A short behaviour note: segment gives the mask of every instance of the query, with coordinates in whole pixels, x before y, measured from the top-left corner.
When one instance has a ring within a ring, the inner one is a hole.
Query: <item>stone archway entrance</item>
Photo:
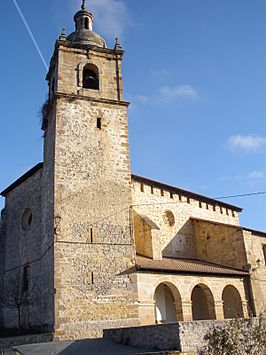
[[[192,306],[192,310],[193,320],[197,320],[216,319],[215,312],[214,299],[211,291],[210,290],[206,285],[202,284],[198,284],[193,288],[191,296]]]
[[[231,285],[227,285],[224,289],[222,295],[223,305],[224,317],[225,319],[236,318],[242,318],[244,317],[241,298],[239,293],[237,289],[233,286]]]
[[[157,324],[173,322],[180,320],[183,320],[183,316],[182,307],[181,297],[179,292],[175,286],[169,283],[161,283],[156,289],[154,294],[155,304],[155,321]]]

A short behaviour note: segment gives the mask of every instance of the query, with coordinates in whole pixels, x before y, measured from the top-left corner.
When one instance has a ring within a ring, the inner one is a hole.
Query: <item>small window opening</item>
[[[99,80],[97,70],[96,68],[90,69],[92,68],[85,67],[83,71],[83,87],[87,89],[99,90]]]
[[[216,209],[216,206],[214,204],[213,206],[213,210],[215,213]]]
[[[223,209],[224,208],[220,207],[220,213],[223,214]]]
[[[91,283],[94,284],[94,273],[92,271],[91,276]]]
[[[141,192],[144,192],[144,186],[142,182],[140,185],[140,188]]]
[[[202,203],[203,202],[199,201],[199,208],[202,208]]]
[[[189,203],[190,205],[191,200],[190,202],[190,198],[187,198],[187,203]]]
[[[90,228],[90,243],[93,243],[93,230],[94,229]]]
[[[89,29],[89,19],[86,17],[84,21],[84,25],[85,29]]]
[[[154,189],[152,185],[151,188],[151,194],[154,194]]]
[[[23,292],[24,292],[28,291],[29,287],[28,278],[28,270],[29,266],[24,266],[23,271]]]
[[[226,215],[230,216],[229,215],[229,212],[227,208],[226,210]]]
[[[32,223],[32,212],[30,208],[27,208],[23,213],[21,221],[22,229],[25,231],[29,229]]]
[[[101,130],[102,127],[101,118],[98,117],[97,119],[97,123],[96,124],[97,128]]]
[[[263,249],[264,261],[266,265],[266,244],[263,245]]]
[[[164,196],[164,191],[165,190],[161,189],[161,196]]]
[[[173,194],[174,193],[170,192],[170,198],[173,199]]]
[[[182,195],[179,195],[179,201],[182,202]]]
[[[206,202],[206,208],[208,211],[209,207],[209,206]]]
[[[232,211],[232,217],[235,217],[235,213],[236,212]]]

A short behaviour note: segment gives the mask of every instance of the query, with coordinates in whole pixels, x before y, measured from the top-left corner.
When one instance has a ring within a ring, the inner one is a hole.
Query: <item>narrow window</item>
[[[90,19],[86,18],[85,17],[84,24],[85,29],[89,29],[89,20]]]
[[[23,271],[23,292],[29,291],[28,290],[28,270],[29,266],[24,266]]]
[[[199,201],[199,208],[202,208],[202,203],[203,202]]]
[[[94,284],[94,273],[92,271],[91,276],[91,284]]]
[[[164,192],[162,188],[161,191],[161,196],[164,196]]]
[[[93,230],[94,229],[90,228],[90,243],[93,243]]]
[[[182,195],[179,195],[179,201],[182,202]]]
[[[224,208],[220,207],[220,213],[223,214],[223,209]]]
[[[174,193],[170,192],[170,198],[173,199],[173,194]]]
[[[142,182],[140,185],[140,188],[141,192],[144,192],[144,186]]]
[[[266,244],[264,244],[263,247],[264,261],[266,265]]]
[[[190,203],[190,198],[187,198],[187,203],[191,204]]]
[[[208,211],[209,207],[209,206],[206,202],[206,208]]]
[[[101,122],[101,118],[98,117],[97,119],[97,123],[96,124],[97,128],[101,130],[102,126]]]
[[[226,211],[226,213],[229,217],[229,212],[227,208]]]
[[[213,210],[215,213],[216,209],[216,206],[214,204],[213,206]]]
[[[232,217],[235,217],[235,213],[236,212],[232,211]]]
[[[151,188],[151,194],[154,194],[154,189],[152,185]]]

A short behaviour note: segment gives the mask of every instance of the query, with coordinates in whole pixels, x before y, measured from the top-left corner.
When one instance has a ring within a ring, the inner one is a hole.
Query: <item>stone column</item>
[[[223,302],[222,300],[215,300],[214,303],[215,309],[216,319],[218,320],[222,320],[224,319]]]
[[[183,301],[182,304],[183,311],[183,315],[184,321],[189,321],[193,320],[192,311],[192,301]]]
[[[138,303],[138,307],[139,319],[140,325],[150,325],[155,324],[155,301],[139,301]]]
[[[248,303],[245,299],[243,302],[242,300],[242,305],[244,318],[249,318],[249,308]]]

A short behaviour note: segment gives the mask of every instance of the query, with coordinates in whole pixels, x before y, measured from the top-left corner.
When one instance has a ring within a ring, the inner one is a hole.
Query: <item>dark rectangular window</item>
[[[266,244],[264,244],[263,247],[264,261],[266,265]]]
[[[97,120],[97,128],[100,129],[102,128],[101,120],[102,119],[98,117]]]
[[[151,194],[154,194],[154,189],[151,185]]]
[[[173,199],[173,194],[174,193],[170,192],[170,198]]]
[[[93,243],[93,230],[94,229],[90,228],[90,243]]]
[[[144,192],[144,186],[142,182],[140,185],[140,188],[141,192]]]
[[[29,287],[28,278],[28,272],[29,266],[24,266],[23,271],[23,292],[28,291]]]

